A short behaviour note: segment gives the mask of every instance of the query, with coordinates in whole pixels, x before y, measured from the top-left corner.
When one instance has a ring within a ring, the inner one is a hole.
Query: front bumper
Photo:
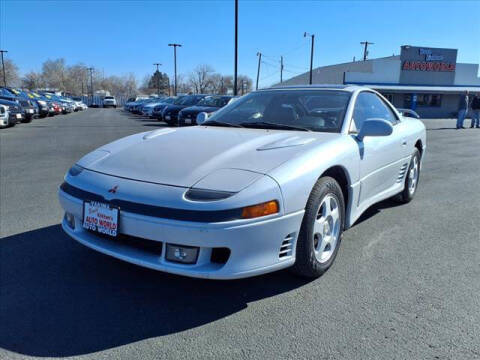
[[[71,228],[65,218],[62,224],[64,231],[74,239],[90,248],[119,259],[145,267],[170,273],[192,277],[215,279],[233,279],[253,276],[292,266],[295,259],[295,244],[303,216],[303,211],[272,218],[268,217],[248,222],[235,220],[221,223],[200,223],[159,218],[121,211],[119,219],[119,234],[161,242],[161,255],[114,241],[94,234],[82,228],[83,201],[59,190],[59,200],[64,210],[74,216],[75,228]],[[195,264],[182,264],[169,261],[165,258],[166,243],[177,245],[199,247],[198,259]],[[227,261],[222,263],[212,261],[212,251],[217,248],[229,248],[230,254]],[[290,239],[290,250],[287,255],[279,253],[287,238]]]
[[[9,117],[9,122],[13,124],[14,123],[18,123],[22,122],[25,118],[25,115],[21,113],[14,113],[10,112]]]

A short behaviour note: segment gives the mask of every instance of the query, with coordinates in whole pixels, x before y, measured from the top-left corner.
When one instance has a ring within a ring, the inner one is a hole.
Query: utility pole
[[[375,43],[366,41],[364,42],[360,42],[360,44],[364,45],[364,50],[363,61],[366,61],[367,60],[368,52],[368,45],[372,45]]]
[[[314,44],[314,39],[315,35],[314,34],[310,34],[306,32],[304,32],[304,37],[309,36],[311,36],[311,49],[310,66],[309,83],[311,86],[312,82],[312,78],[313,62]]]
[[[259,52],[257,52],[258,60],[257,76],[256,81],[256,90],[258,90],[259,77],[260,71],[260,67],[262,54]]]
[[[224,79],[222,75],[221,80],[220,94],[224,94]]]
[[[175,43],[171,43],[167,45],[169,46],[173,46],[174,50],[174,96],[177,96],[177,72],[176,55],[176,48],[178,47],[182,47],[182,45],[180,44]]]
[[[8,53],[8,51],[4,50],[0,50],[1,55],[2,67],[3,73],[3,77],[4,87],[6,87],[7,86],[6,81],[6,75],[5,71],[4,58],[3,54],[6,53]]]
[[[238,56],[238,0],[235,0],[235,25],[234,46],[234,78],[233,91],[233,95],[236,96],[238,92],[237,85],[237,76]]]
[[[94,95],[93,88],[93,72],[94,68],[92,67],[91,67],[87,69],[90,73],[90,83],[91,99],[91,106],[93,106],[93,93]]]
[[[283,62],[283,56],[281,56],[280,65],[280,83],[284,82],[283,81],[283,67],[284,69]]]
[[[155,72],[154,76],[156,75],[157,77],[157,82],[156,80],[157,86],[157,96],[160,96],[160,81],[159,66],[163,65],[160,63],[155,63],[152,65],[156,66],[156,73]]]

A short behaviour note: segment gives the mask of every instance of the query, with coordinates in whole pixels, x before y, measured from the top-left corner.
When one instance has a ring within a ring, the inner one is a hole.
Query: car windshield
[[[105,96],[104,100],[105,99],[114,99],[113,96]]]
[[[192,106],[197,104],[200,100],[204,98],[204,96],[192,95],[188,96],[186,96],[182,98],[178,99],[173,103],[176,105],[181,105]]]
[[[226,105],[230,99],[231,98],[225,97],[221,97],[207,96],[201,100],[196,104],[199,106],[218,107],[222,107]]]
[[[239,99],[228,106],[221,109],[210,118],[205,124],[206,126],[210,122],[225,123],[247,127],[264,128],[274,128],[308,130],[322,132],[339,132],[341,128],[351,94],[347,91],[331,90],[267,90],[251,93]]]

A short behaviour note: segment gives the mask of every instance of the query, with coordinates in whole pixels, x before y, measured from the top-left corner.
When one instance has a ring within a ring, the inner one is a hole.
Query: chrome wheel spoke
[[[313,247],[317,260],[322,263],[328,261],[333,253],[338,239],[340,226],[340,215],[338,201],[334,196],[327,194],[322,200],[319,206],[313,229]]]

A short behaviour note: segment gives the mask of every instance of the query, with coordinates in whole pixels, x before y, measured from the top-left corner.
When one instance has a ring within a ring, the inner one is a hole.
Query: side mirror
[[[208,119],[209,115],[209,114],[205,112],[201,112],[197,115],[196,120],[197,125],[201,125]]]
[[[363,124],[357,136],[358,141],[363,141],[364,138],[368,136],[386,136],[390,135],[393,131],[392,125],[388,121],[381,119],[367,119]]]

